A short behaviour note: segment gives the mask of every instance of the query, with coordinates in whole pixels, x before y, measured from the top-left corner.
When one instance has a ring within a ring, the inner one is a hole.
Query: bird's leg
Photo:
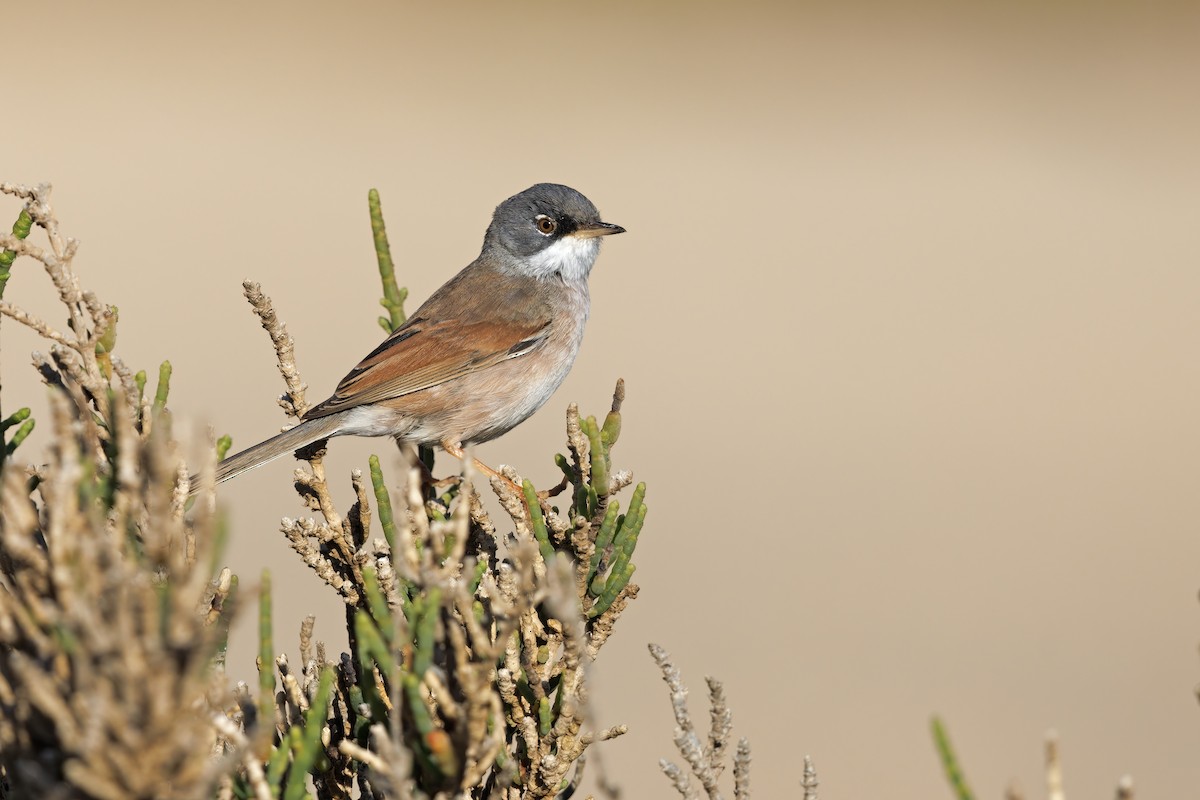
[[[423,460],[417,457],[414,461],[415,465],[419,473],[422,488],[429,491],[435,496],[439,494],[443,491],[457,484],[461,481],[461,477],[457,475],[450,476],[440,480],[435,477]]]
[[[416,469],[422,490],[433,486],[437,482],[429,468],[421,458],[417,447],[400,436],[396,436],[394,439],[404,461],[412,469]]]
[[[396,437],[396,442],[404,459],[412,468],[417,470],[417,476],[423,495],[427,499],[435,497],[461,481],[461,476],[454,475],[441,480],[437,479],[421,457],[417,446],[405,441],[402,437]]]
[[[489,477],[497,479],[508,485],[520,496],[523,492],[522,488],[510,479],[472,456],[471,460],[474,466]],[[443,440],[440,444],[443,450],[448,454],[460,460],[465,461],[467,457],[460,443],[452,440]]]

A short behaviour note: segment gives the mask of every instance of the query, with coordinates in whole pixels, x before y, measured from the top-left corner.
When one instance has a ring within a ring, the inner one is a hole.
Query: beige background
[[[947,797],[926,729],[932,711],[946,716],[979,795],[995,798],[1011,778],[1039,797],[1042,731],[1060,729],[1071,796],[1109,797],[1119,775],[1132,772],[1143,796],[1188,796],[1200,786],[1200,714],[1191,691],[1200,675],[1198,444],[1200,241],[1200,51],[1196,8],[1005,4],[967,13],[933,5],[832,10],[796,4],[364,3],[24,4],[7,3],[0,177],[54,183],[63,226],[84,242],[77,265],[87,284],[121,308],[120,351],[135,366],[174,361],[173,409],[249,445],[283,424],[270,346],[239,295],[243,277],[262,281],[296,337],[299,363],[317,401],[380,336],[365,193],[380,188],[403,281],[419,300],[474,257],[493,205],[537,180],[563,181],[582,190],[630,233],[607,242],[593,279],[594,316],[577,368],[543,413],[482,453],[548,485],[568,401],[602,412],[617,375],[630,384],[619,462],[650,483],[651,514],[637,558],[643,593],[602,655],[594,696],[605,723],[630,722],[632,733],[602,751],[629,798],[670,796],[655,762],[672,751],[669,706],[644,644],[667,645],[697,690],[706,672],[725,679],[738,732],[753,741],[756,798],[796,796],[801,755],[814,755],[825,797]],[[276,637],[291,648],[300,614],[317,609],[319,634],[338,639],[338,609],[285,546],[276,519],[299,513],[283,462],[241,478],[222,493],[236,533],[231,558],[249,582],[270,564],[287,617]],[[44,399],[26,362],[35,339],[5,321],[2,366],[6,401]],[[6,298],[54,314],[43,276],[21,263]],[[339,475],[390,447],[382,442],[337,442],[331,459]],[[253,659],[243,634],[233,661],[247,678]]]

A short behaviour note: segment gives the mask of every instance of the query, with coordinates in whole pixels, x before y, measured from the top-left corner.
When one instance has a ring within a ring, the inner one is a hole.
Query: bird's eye
[[[553,234],[557,228],[557,222],[549,216],[544,215],[540,215],[535,218],[535,224],[540,233],[546,236]]]

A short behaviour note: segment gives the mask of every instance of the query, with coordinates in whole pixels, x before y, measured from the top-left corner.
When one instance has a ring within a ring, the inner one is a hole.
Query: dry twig
[[[690,769],[691,775],[698,779],[709,800],[721,800],[722,796],[718,783],[719,776],[724,769],[729,740],[732,730],[732,715],[726,703],[722,683],[711,677],[706,678],[709,690],[710,710],[710,729],[707,739],[707,745],[703,746],[695,730],[687,704],[687,691],[682,682],[679,672],[665,649],[655,644],[649,644],[649,651],[658,665],[669,688],[672,708],[676,721],[674,743]],[[749,800],[751,751],[748,740],[741,738],[732,759],[734,778],[734,795],[737,800]],[[699,798],[699,792],[691,783],[687,772],[666,759],[662,759],[659,764],[677,792],[686,799]]]

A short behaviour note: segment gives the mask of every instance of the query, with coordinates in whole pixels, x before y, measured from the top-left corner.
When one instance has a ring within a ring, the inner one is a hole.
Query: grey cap
[[[566,236],[575,235],[594,236],[623,232],[623,228],[602,222],[595,205],[581,193],[565,185],[550,183],[539,183],[507,199],[498,205],[485,235],[484,248],[498,244],[517,257],[530,257]]]

